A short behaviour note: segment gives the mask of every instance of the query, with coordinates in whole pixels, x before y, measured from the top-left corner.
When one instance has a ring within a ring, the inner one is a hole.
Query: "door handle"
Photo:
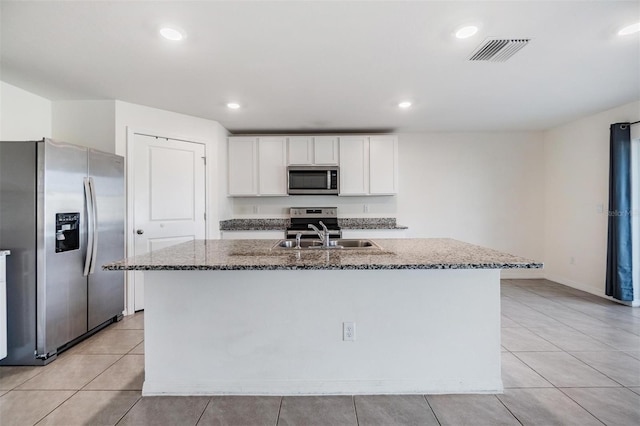
[[[140,235],[144,234],[144,230],[142,229],[137,229],[136,232],[139,236]]]
[[[86,176],[84,179],[85,199],[86,207],[87,211],[88,227],[88,234],[85,263],[83,270],[83,276],[87,276],[89,275],[92,256],[92,252],[94,248],[93,240],[94,236],[93,229],[93,222],[94,218],[90,184],[89,185],[89,180]]]
[[[97,260],[98,240],[99,235],[98,232],[98,218],[96,193],[95,184],[93,177],[89,177],[88,180],[91,191],[91,195],[93,215],[93,247],[92,251],[91,264],[89,274],[93,274],[95,270],[95,265]]]

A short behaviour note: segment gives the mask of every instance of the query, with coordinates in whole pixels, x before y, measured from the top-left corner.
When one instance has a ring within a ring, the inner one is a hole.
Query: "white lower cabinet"
[[[342,229],[342,238],[349,239],[383,239],[387,238],[391,239],[396,238],[406,238],[406,229]]]
[[[285,230],[255,230],[253,231],[221,231],[221,239],[227,240],[250,239],[283,239],[285,236]]]

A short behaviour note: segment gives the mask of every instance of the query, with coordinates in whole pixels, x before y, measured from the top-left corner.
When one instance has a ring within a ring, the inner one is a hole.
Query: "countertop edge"
[[[203,270],[220,271],[243,270],[404,270],[429,269],[433,270],[484,269],[541,269],[545,266],[541,263],[529,263],[525,264],[431,264],[397,265],[372,264],[366,265],[304,265],[294,266],[272,265],[131,265],[109,265],[102,268],[103,270],[122,271],[132,270],[141,271],[166,271]]]

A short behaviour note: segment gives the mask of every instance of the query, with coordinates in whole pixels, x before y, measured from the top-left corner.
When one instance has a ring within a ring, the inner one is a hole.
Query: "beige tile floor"
[[[625,425],[640,425],[640,308],[633,309],[545,280],[502,280],[502,361],[505,392],[499,395],[425,395],[290,397],[140,397],[144,376],[143,313],[139,313],[111,326],[66,352],[47,367],[0,367],[0,425],[277,425]]]

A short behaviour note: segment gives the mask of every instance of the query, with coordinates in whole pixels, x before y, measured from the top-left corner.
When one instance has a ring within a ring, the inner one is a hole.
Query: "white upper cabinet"
[[[286,168],[287,164],[286,155],[286,138],[282,137],[260,137],[258,140],[258,166],[259,172],[258,191],[259,195],[266,196],[287,196],[287,185]]]
[[[345,137],[340,137],[340,195],[368,195],[369,191],[369,138],[365,136],[347,136]]]
[[[288,164],[293,165],[338,165],[339,156],[338,141],[338,137],[332,136],[297,136],[288,138]]]
[[[288,164],[293,165],[313,165],[313,137],[288,137]]]
[[[338,165],[339,161],[339,157],[338,138],[331,136],[317,136],[313,138],[314,140],[314,164],[321,165]]]
[[[229,137],[228,142],[228,195],[240,197],[245,196],[287,196],[287,165],[340,165],[340,196],[361,196],[394,195],[398,193],[398,144],[397,137],[392,135],[362,136],[350,135],[346,136],[285,136]]]
[[[395,195],[398,190],[398,157],[397,136],[356,136],[340,137],[340,196],[373,195]]]
[[[258,194],[257,142],[258,138],[252,137],[232,137],[228,139],[228,194],[231,196],[254,196]]]
[[[229,137],[228,142],[228,196],[287,196],[286,169],[286,138],[282,137]]]
[[[370,178],[369,185],[369,193],[372,195],[392,195],[397,193],[398,169],[398,155],[397,138],[394,136],[373,136],[369,138],[370,145],[369,152],[369,174]]]

